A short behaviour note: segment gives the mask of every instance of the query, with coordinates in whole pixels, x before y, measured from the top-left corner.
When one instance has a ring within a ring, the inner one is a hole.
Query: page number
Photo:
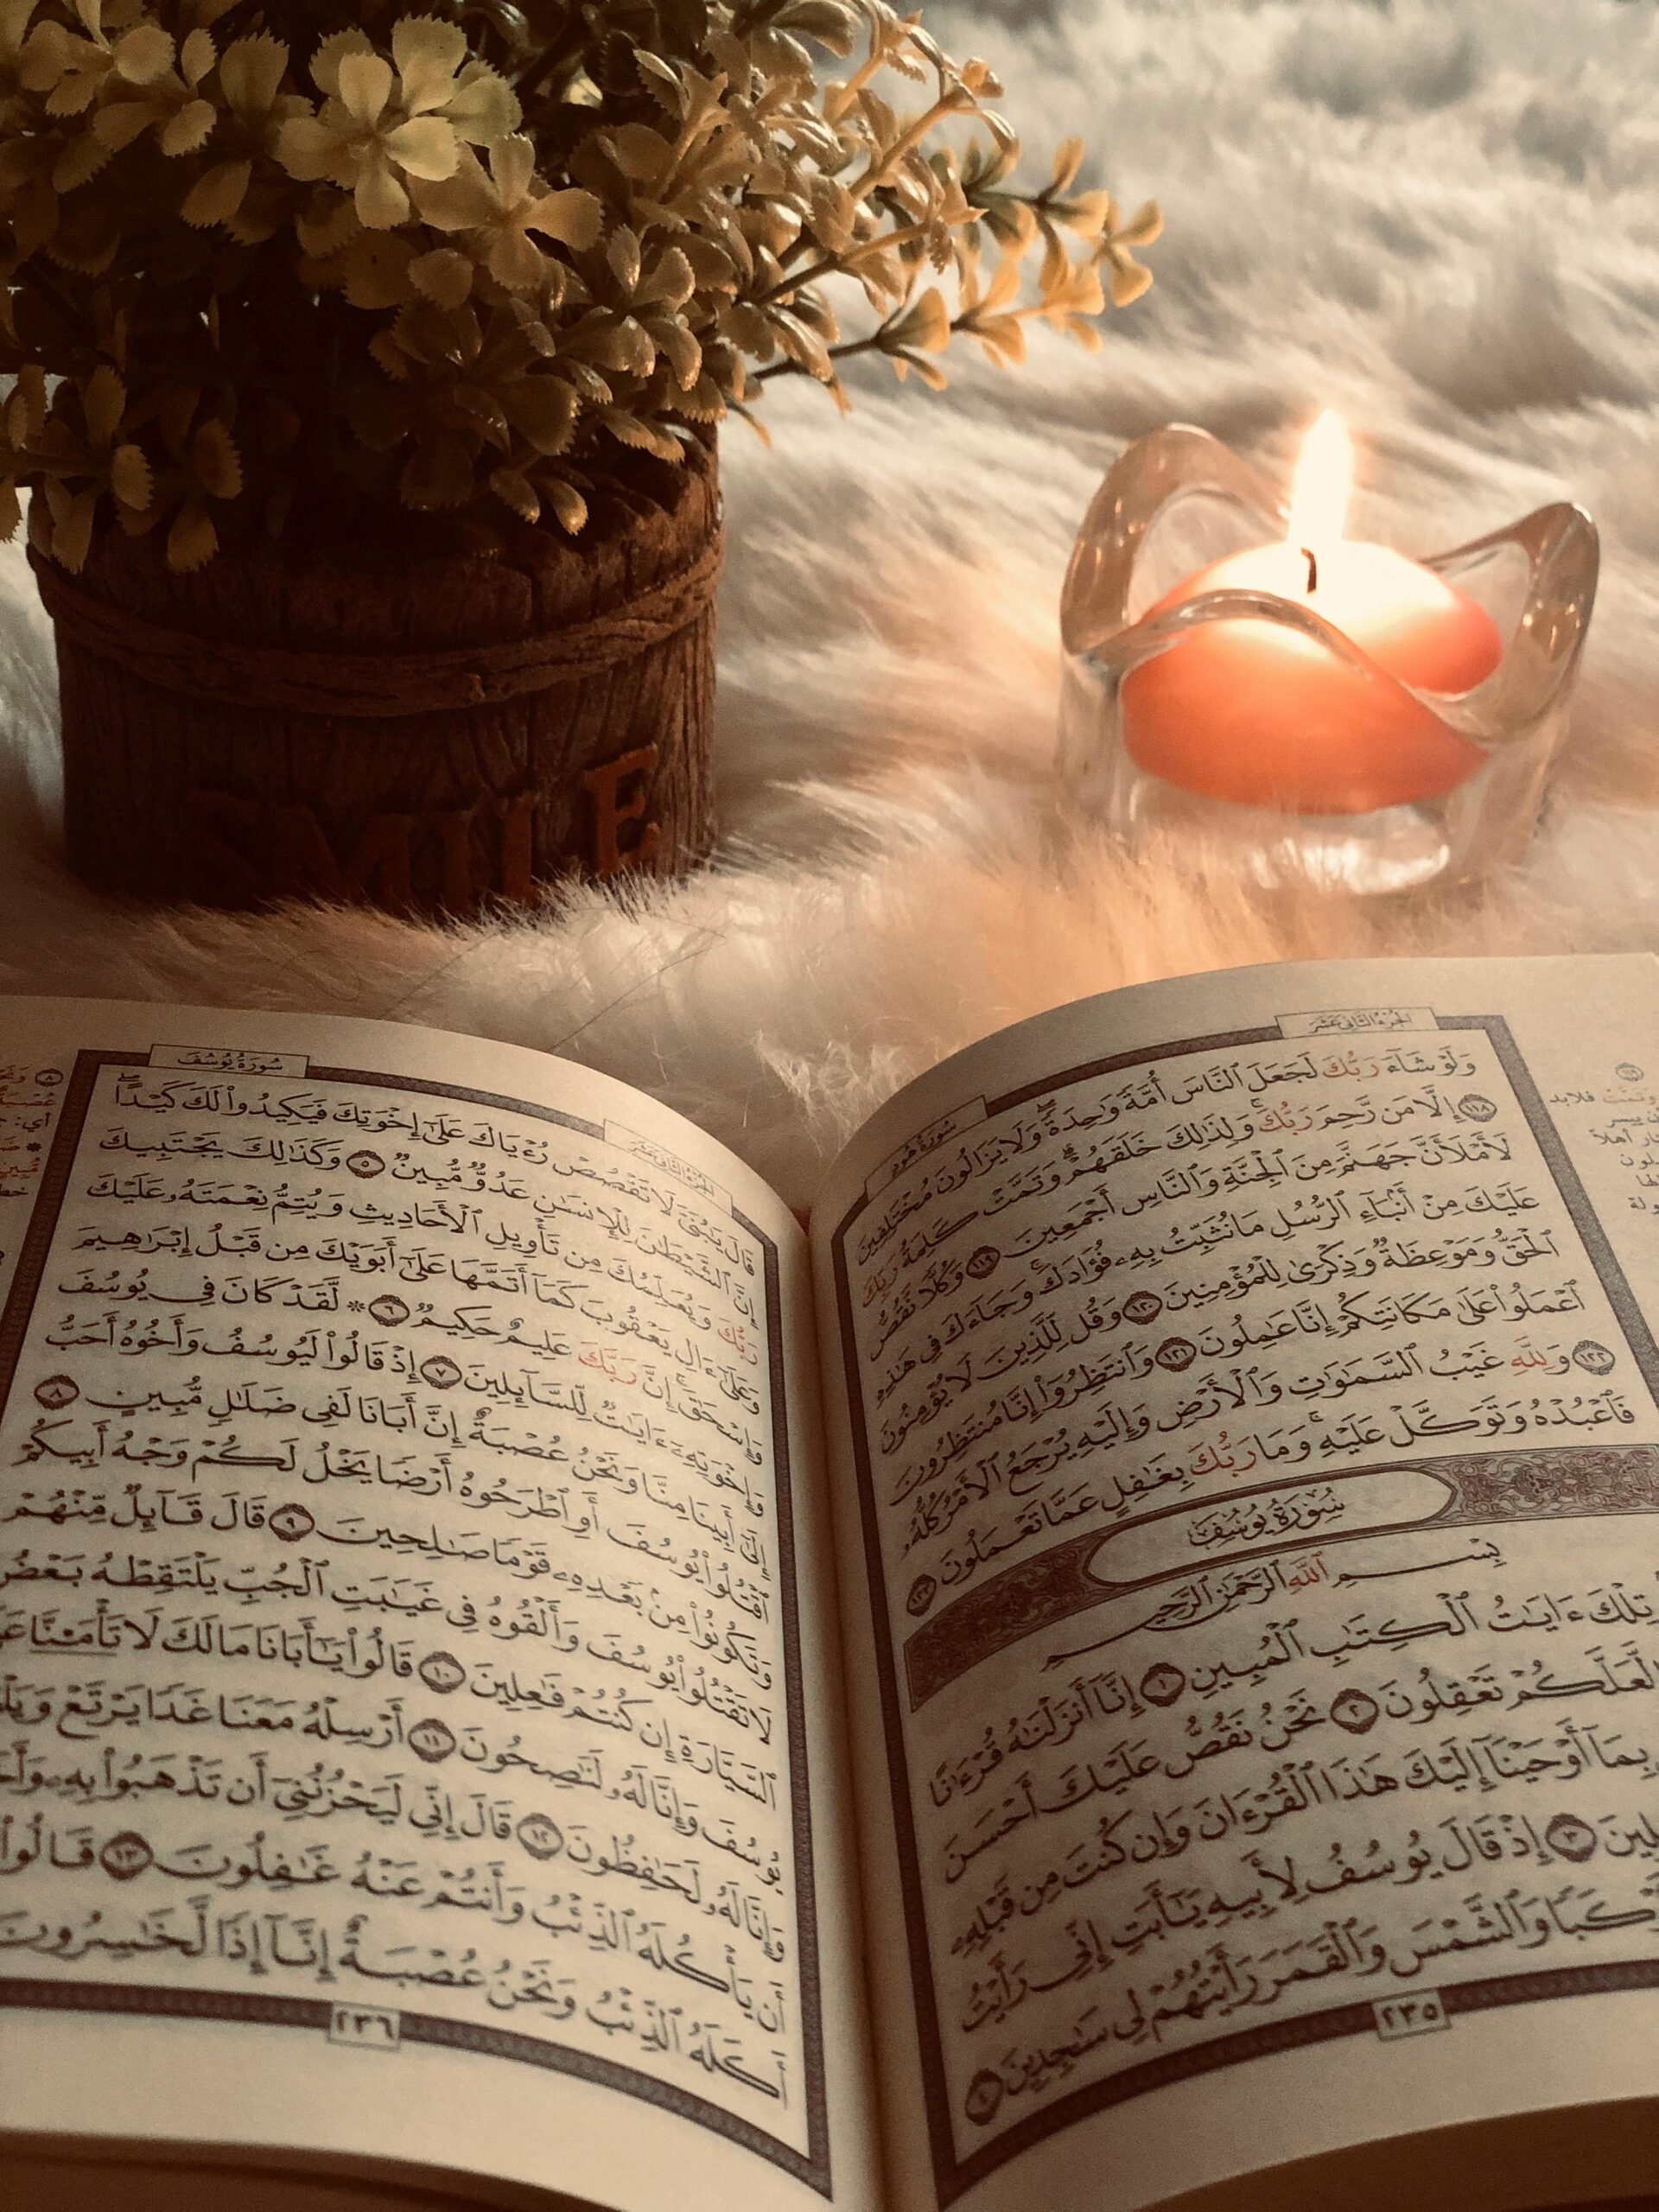
[[[396,2050],[400,2046],[400,2013],[395,2010],[336,2003],[332,2008],[327,2033],[330,2042],[371,2049]]]
[[[1439,1992],[1431,1991],[1374,2001],[1372,2008],[1377,2034],[1383,2039],[1395,2039],[1450,2027],[1450,2019]]]

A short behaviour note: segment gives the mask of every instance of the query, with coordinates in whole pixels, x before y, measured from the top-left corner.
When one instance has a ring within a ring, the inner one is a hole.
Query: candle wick
[[[1310,548],[1301,547],[1300,550],[1307,564],[1306,593],[1311,595],[1318,589],[1318,565],[1315,555]]]

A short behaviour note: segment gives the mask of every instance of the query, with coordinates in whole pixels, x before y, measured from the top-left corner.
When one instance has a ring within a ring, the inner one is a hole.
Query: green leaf
[[[267,116],[282,85],[288,66],[288,48],[270,35],[259,34],[238,40],[228,48],[219,65],[219,83],[232,110],[250,122]]]
[[[216,527],[198,498],[192,497],[181,510],[168,533],[166,552],[168,568],[176,573],[193,573],[206,566],[215,556],[219,543]]]
[[[512,449],[511,424],[498,397],[475,386],[456,385],[451,395],[453,405],[471,421],[486,443],[493,444],[505,454]]]
[[[665,108],[677,116],[683,117],[687,111],[688,97],[679,78],[668,63],[643,48],[636,47],[633,51],[634,61],[647,87]]]
[[[1127,224],[1114,232],[1115,242],[1127,247],[1142,246],[1155,242],[1161,235],[1164,227],[1162,212],[1157,201],[1149,200],[1142,205]]]
[[[89,551],[98,505],[98,492],[86,490],[66,500],[60,508],[54,501],[54,524],[52,541],[53,557],[72,574],[79,574],[84,567]]]
[[[917,348],[929,352],[944,351],[950,342],[951,329],[950,313],[942,293],[936,288],[929,288],[884,334],[883,350]]]
[[[854,10],[836,0],[788,0],[788,4],[772,15],[774,28],[812,39],[838,55],[845,55],[852,49],[859,18]]]
[[[414,243],[405,236],[381,232],[365,232],[349,246],[341,257],[346,297],[352,306],[371,311],[401,306],[411,298]]]
[[[1143,296],[1153,284],[1154,277],[1151,270],[1125,257],[1121,260],[1114,256],[1110,263],[1109,296],[1114,308],[1125,308]]]
[[[111,157],[111,149],[93,131],[83,131],[68,143],[52,167],[50,182],[55,192],[67,194],[86,183],[102,170]]]
[[[198,178],[186,196],[180,211],[185,222],[195,227],[207,228],[228,222],[242,207],[251,179],[252,165],[250,159],[218,163]]]
[[[19,370],[16,386],[5,404],[4,418],[6,434],[14,446],[21,447],[38,435],[47,419],[49,401],[45,374],[39,365],[30,362]]]
[[[194,89],[214,66],[216,53],[213,40],[207,29],[199,26],[188,33],[184,41],[181,52],[181,72],[186,82]]]
[[[546,194],[536,200],[518,217],[524,226],[569,245],[575,251],[586,251],[594,245],[602,233],[604,208],[595,194],[575,188]]]
[[[1053,156],[1051,191],[1062,194],[1068,191],[1077,177],[1084,159],[1084,145],[1081,137],[1071,137],[1061,142]]]
[[[660,134],[645,124],[629,124],[607,135],[602,141],[620,172],[626,178],[638,182],[650,182],[664,174],[672,157],[672,149]]]
[[[641,263],[639,242],[634,230],[626,226],[619,226],[613,232],[607,246],[607,260],[623,290],[631,294],[639,277]]]
[[[144,86],[154,84],[172,72],[176,56],[174,38],[158,24],[143,22],[124,34],[113,48],[113,67],[116,73],[132,84]]]
[[[857,207],[849,191],[835,178],[820,175],[812,181],[809,194],[810,219],[813,234],[830,252],[840,253],[850,246],[855,238]]]
[[[238,497],[243,488],[243,470],[236,444],[224,422],[211,418],[199,428],[191,448],[191,467],[197,481],[209,496],[226,501]]]
[[[490,477],[491,488],[500,499],[527,523],[536,523],[541,512],[541,499],[529,480],[518,470],[504,467],[494,469]]]
[[[828,382],[835,373],[826,345],[819,334],[788,309],[776,306],[766,310],[766,320],[785,354],[817,379]]]
[[[662,356],[668,361],[682,391],[689,390],[696,383],[702,365],[702,350],[696,336],[684,325],[664,317],[652,319],[647,327]]]
[[[672,309],[681,308],[692,300],[696,289],[696,282],[688,256],[677,245],[663,250],[642,280],[634,286],[634,305],[661,305]]]
[[[159,137],[162,153],[174,157],[199,150],[209,137],[217,121],[217,112],[210,103],[201,99],[189,103],[168,120]]]
[[[100,108],[92,119],[92,128],[99,142],[108,149],[119,150],[132,143],[157,118],[149,101],[136,99],[114,101]]]
[[[464,255],[452,249],[439,248],[410,261],[406,273],[420,292],[442,308],[454,308],[463,305],[470,296],[474,276],[474,265]]]
[[[128,403],[125,385],[118,373],[108,365],[102,365],[95,371],[83,389],[82,399],[88,435],[95,447],[108,447],[114,440]]]
[[[153,475],[148,460],[138,445],[129,443],[118,447],[112,458],[111,468],[111,485],[118,501],[128,507],[142,511],[150,505],[154,493]]]
[[[602,410],[599,419],[605,430],[624,445],[652,454],[658,458],[677,462],[683,460],[683,451],[677,440],[657,425],[620,409],[611,408]]]
[[[948,388],[949,380],[944,372],[935,363],[915,353],[901,352],[893,355],[895,372],[902,382],[908,371],[913,371],[920,381],[935,391],[942,391]]]
[[[501,403],[511,423],[539,454],[553,456],[568,447],[579,410],[576,392],[561,378],[537,376],[502,389]]]
[[[562,478],[549,476],[540,480],[543,491],[562,527],[570,535],[576,535],[582,530],[588,518],[588,505],[573,485]]]

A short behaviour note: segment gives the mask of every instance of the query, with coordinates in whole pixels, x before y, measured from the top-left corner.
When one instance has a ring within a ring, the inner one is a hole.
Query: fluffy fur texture
[[[99,904],[65,874],[54,845],[54,677],[50,637],[19,551],[1,554],[0,988],[346,1011],[473,1032],[579,1058],[662,1096],[736,1147],[800,1204],[848,1130],[903,1079],[982,1033],[1064,1000],[1152,976],[1282,957],[1387,952],[1646,949],[1659,943],[1659,9],[1634,0],[1060,0],[1014,8],[929,6],[946,47],[991,57],[1033,147],[1074,130],[1104,149],[1119,197],[1161,196],[1170,220],[1151,297],[1110,324],[1102,355],[1046,343],[1016,378],[965,364],[944,399],[865,378],[849,423],[807,388],[776,395],[770,456],[738,425],[723,442],[732,551],[722,595],[719,770],[725,840],[716,868],[683,886],[572,894],[533,918],[446,931],[312,908],[258,918],[129,913]],[[1177,851],[1129,864],[1095,826],[1074,819],[1052,783],[1058,592],[1071,536],[1097,479],[1127,440],[1166,419],[1197,421],[1274,469],[1319,404],[1339,407],[1364,439],[1359,529],[1418,549],[1452,543],[1555,496],[1580,499],[1604,527],[1605,575],[1571,747],[1546,825],[1522,868],[1472,896],[1377,906],[1252,898]]]

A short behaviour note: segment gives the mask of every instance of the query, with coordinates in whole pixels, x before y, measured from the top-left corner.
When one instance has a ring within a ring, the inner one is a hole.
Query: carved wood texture
[[[713,446],[676,471],[652,462],[653,504],[610,503],[575,542],[553,529],[514,528],[501,560],[435,553],[420,543],[339,545],[297,558],[266,543],[224,554],[194,577],[168,574],[158,538],[105,534],[73,589],[98,620],[89,625],[54,603],[68,585],[43,571],[42,590],[57,621],[65,764],[66,839],[72,866],[99,887],[143,898],[245,907],[291,894],[365,901],[404,911],[471,914],[496,900],[528,901],[560,878],[684,870],[713,843],[714,571],[721,518]],[[422,706],[421,668],[410,657],[478,654],[489,693],[489,648],[517,649],[576,627],[580,672],[482,703]],[[273,702],[237,653],[276,646],[290,653],[349,657],[359,696],[329,712]],[[648,593],[660,609],[688,575],[703,575],[689,620],[639,650],[627,609]],[[365,657],[385,657],[385,691],[365,702],[360,677]]]

